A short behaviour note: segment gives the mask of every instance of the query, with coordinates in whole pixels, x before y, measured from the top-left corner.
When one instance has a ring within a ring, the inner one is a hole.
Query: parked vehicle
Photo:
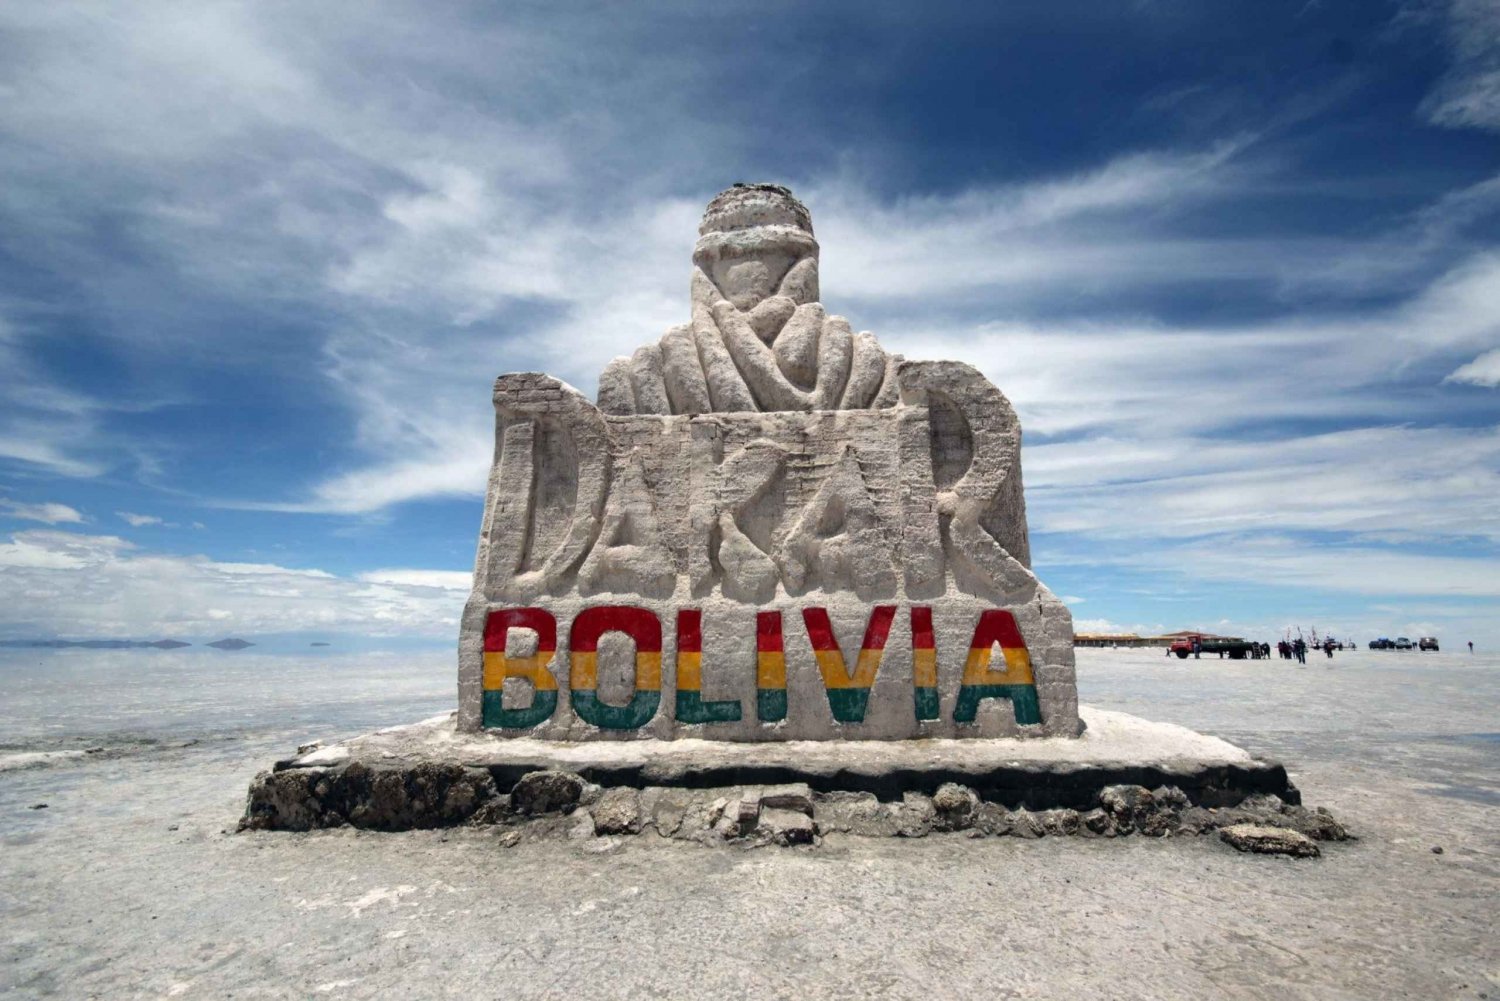
[[[1248,641],[1240,639],[1199,636],[1198,639],[1200,654],[1218,654],[1221,659],[1226,655],[1232,659],[1245,659],[1252,654],[1254,645]],[[1193,653],[1194,636],[1186,636],[1174,640],[1168,650],[1180,659],[1185,659]]]
[[[1392,649],[1394,645],[1393,641],[1388,638],[1380,637],[1369,642],[1368,648],[1372,650],[1379,650]]]
[[[1418,646],[1420,651],[1439,651],[1439,644],[1437,638],[1433,637],[1423,637],[1419,639]]]
[[[1411,650],[1415,647],[1410,639],[1406,637],[1398,637],[1394,642],[1394,649],[1399,650]]]

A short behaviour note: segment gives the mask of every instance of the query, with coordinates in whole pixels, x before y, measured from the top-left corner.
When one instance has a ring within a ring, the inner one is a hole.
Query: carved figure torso
[[[896,403],[895,356],[887,355],[870,332],[854,333],[844,317],[828,315],[818,299],[818,247],[807,211],[786,189],[772,185],[737,185],[710,202],[700,229],[691,282],[691,322],[671,329],[657,342],[611,362],[600,379],[599,408],[610,415],[841,410],[889,407]]]

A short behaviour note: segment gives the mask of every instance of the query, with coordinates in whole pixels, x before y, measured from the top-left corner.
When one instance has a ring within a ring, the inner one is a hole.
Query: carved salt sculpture
[[[782,186],[735,185],[708,204],[694,254],[690,321],[605,368],[596,405],[550,375],[504,374],[496,382],[497,438],[475,573],[460,636],[460,729],[566,740],[697,737],[743,741],[992,736],[1077,736],[1079,726],[1070,614],[1031,572],[1020,465],[1020,427],[1008,400],[976,370],[959,362],[902,361],[819,303],[818,248],[807,209]]]

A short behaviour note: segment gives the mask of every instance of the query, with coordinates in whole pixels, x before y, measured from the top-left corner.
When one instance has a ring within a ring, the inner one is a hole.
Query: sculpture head
[[[708,205],[699,228],[700,237],[694,250],[694,260],[725,297],[739,309],[747,311],[778,292],[787,273],[801,261],[811,259],[812,263],[803,269],[804,282],[795,298],[805,302],[818,298],[815,273],[818,250],[808,210],[788,189],[777,184],[737,184],[719,194]]]

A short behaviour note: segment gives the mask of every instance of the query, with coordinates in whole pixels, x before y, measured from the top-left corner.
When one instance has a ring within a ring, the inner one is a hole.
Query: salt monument
[[[1007,398],[978,371],[960,362],[902,360],[819,302],[819,250],[808,209],[783,186],[735,185],[709,202],[693,255],[689,321],[605,368],[595,404],[554,377],[536,373],[502,375],[496,383],[497,440],[471,597],[464,614],[460,645],[459,729],[569,740],[696,737],[738,741],[1022,736],[1073,738],[1079,733],[1070,612],[1031,572],[1020,462],[1021,427]]]
[[[496,440],[471,593],[461,618],[457,712],[329,745],[309,744],[253,781],[242,828],[297,830],[345,825],[390,830],[472,823],[514,826],[502,838],[642,833],[707,842],[804,843],[828,832],[909,837],[942,830],[1020,836],[1196,833],[1242,822],[1289,826],[1320,840],[1345,836],[1327,812],[1306,811],[1284,768],[1211,736],[1077,705],[1070,612],[1031,572],[1021,469],[1021,428],[1005,395],[968,364],[898,358],[820,303],[818,245],[808,210],[783,186],[735,185],[709,202],[693,253],[688,320],[603,370],[596,402],[546,373],[502,374],[495,384]]]

